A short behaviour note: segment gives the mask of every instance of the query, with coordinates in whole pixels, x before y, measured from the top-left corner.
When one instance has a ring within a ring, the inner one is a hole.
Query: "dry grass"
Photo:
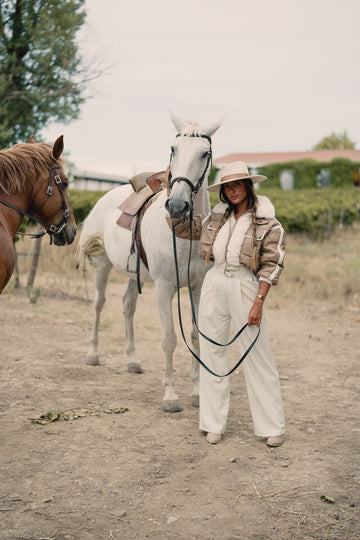
[[[334,302],[341,305],[345,303],[360,307],[360,224],[356,224],[351,227],[336,231],[331,238],[321,242],[317,242],[300,235],[289,235],[285,263],[285,270],[276,291],[272,296],[273,300],[282,298],[311,299],[315,298],[323,302]],[[69,292],[80,289],[84,291],[85,286],[78,270],[75,255],[78,239],[78,235],[73,245],[62,248],[50,246],[46,236],[42,241],[41,255],[35,285],[55,289],[64,289]],[[31,255],[35,241],[27,237],[17,242],[21,285],[25,286],[31,262]],[[122,282],[125,278],[116,272],[112,272],[111,279]],[[92,273],[90,269],[88,281],[91,285]]]
[[[360,252],[359,248],[360,236],[360,224],[356,224],[349,228],[336,231],[330,238],[320,242],[313,241],[304,236],[296,235],[289,235],[285,263],[285,270],[279,285],[279,292],[280,296],[308,299],[317,299],[321,301],[326,301],[338,304],[348,303],[360,306]]]

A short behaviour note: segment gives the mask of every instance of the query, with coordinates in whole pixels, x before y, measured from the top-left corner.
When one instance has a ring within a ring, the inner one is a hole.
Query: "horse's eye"
[[[204,153],[203,153],[201,157],[203,159],[207,158],[209,156],[209,152],[208,151]]]

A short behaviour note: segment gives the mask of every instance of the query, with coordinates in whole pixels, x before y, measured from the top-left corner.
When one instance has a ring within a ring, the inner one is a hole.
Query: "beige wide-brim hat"
[[[220,181],[208,187],[208,191],[215,192],[219,192],[222,184],[227,184],[233,181],[240,180],[251,179],[254,184],[259,183],[265,181],[268,177],[261,175],[250,175],[247,167],[245,163],[241,161],[236,161],[223,165],[220,172]]]

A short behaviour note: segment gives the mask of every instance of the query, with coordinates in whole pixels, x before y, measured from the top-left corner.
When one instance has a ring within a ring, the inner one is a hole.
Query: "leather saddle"
[[[141,259],[148,270],[148,263],[146,254],[141,241],[141,224],[142,218],[146,210],[151,204],[154,196],[160,192],[165,187],[165,170],[157,173],[147,172],[140,173],[131,178],[129,181],[134,191],[130,195],[126,200],[121,203],[118,207],[122,212],[117,221],[118,225],[124,228],[132,231],[132,240],[130,254],[136,253],[136,269],[138,290],[141,295],[140,274],[140,261]],[[128,269],[126,270],[130,272],[135,272]]]

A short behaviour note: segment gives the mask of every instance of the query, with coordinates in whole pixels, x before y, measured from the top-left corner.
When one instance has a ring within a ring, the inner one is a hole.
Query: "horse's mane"
[[[34,182],[42,169],[46,169],[56,161],[52,155],[52,146],[45,143],[24,143],[17,144],[10,148],[4,149],[0,151],[0,188],[9,194],[18,192],[22,190],[28,182]]]

